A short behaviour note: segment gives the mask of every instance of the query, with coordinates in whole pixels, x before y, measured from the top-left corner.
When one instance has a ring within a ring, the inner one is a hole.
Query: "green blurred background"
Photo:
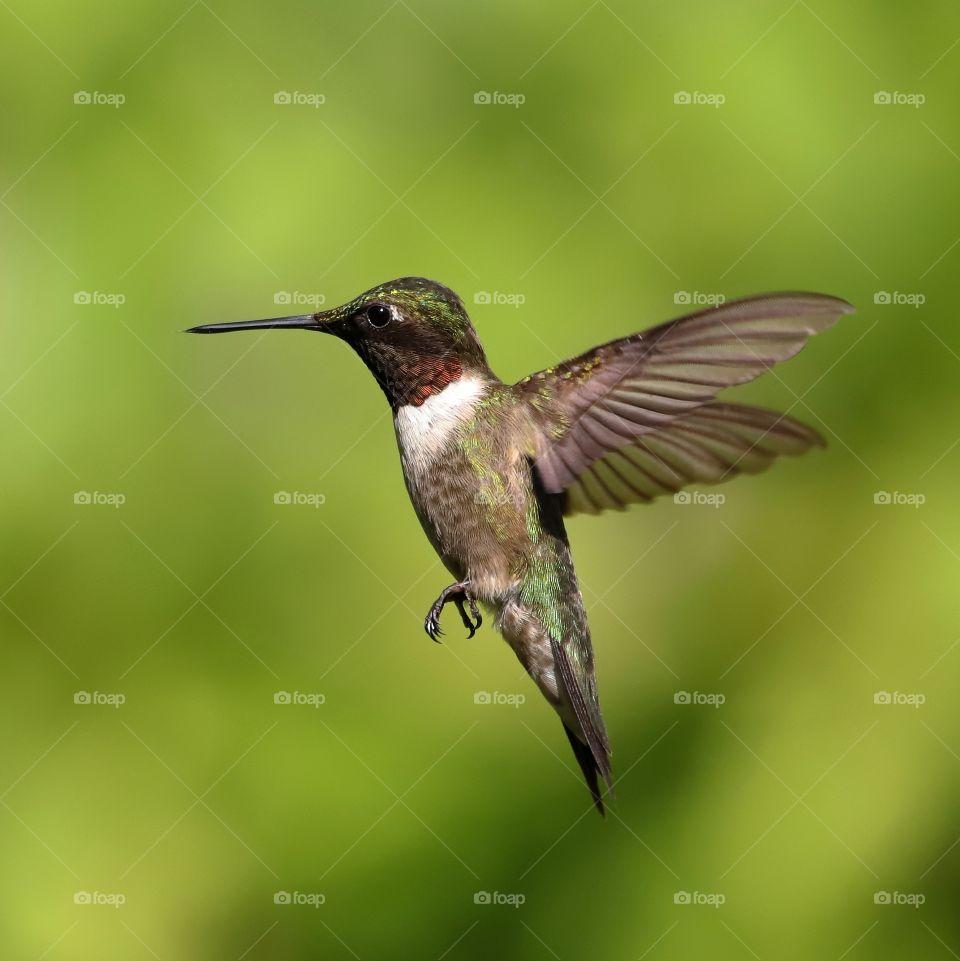
[[[763,2],[737,8],[703,2],[639,7],[621,2],[455,5],[436,2],[28,4],[13,0],[2,4],[2,380],[2,695],[0,937],[4,958],[304,959],[309,958],[946,958],[960,954],[957,912],[960,752],[956,698],[960,337],[954,318],[960,188],[960,10],[953,4]],[[451,611],[443,647],[425,638],[421,617],[448,579],[422,535],[404,492],[389,414],[374,382],[342,343],[285,333],[199,340],[178,331],[197,323],[302,312],[405,273],[438,278],[464,296],[500,376],[511,379],[709,300],[789,287],[828,292],[853,301],[860,311],[738,397],[787,410],[822,429],[829,449],[725,486],[722,506],[666,503],[569,523],[595,639],[619,796],[605,822],[593,814],[558,723],[492,629],[466,642]],[[322,506],[275,504],[280,491],[322,495]],[[527,697],[520,706],[475,703],[479,691]],[[723,706],[675,703],[679,692],[723,695]],[[524,97],[523,104],[473,102],[479,91]]]

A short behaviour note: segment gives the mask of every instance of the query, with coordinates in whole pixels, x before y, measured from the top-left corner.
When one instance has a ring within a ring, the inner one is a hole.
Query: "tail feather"
[[[599,797],[598,774],[602,776],[608,791],[612,796],[613,790],[609,742],[600,712],[592,677],[592,657],[590,674],[575,671],[565,645],[551,638],[551,646],[559,689],[569,702],[580,733],[572,729],[564,720],[564,727],[599,811],[603,815],[603,807]]]
[[[600,771],[591,749],[579,739],[575,733],[564,723],[563,727],[580,767],[592,797],[594,805],[601,816],[605,817],[605,810],[599,785],[598,775]]]
[[[597,810],[603,814],[601,777],[612,797],[612,778],[609,742],[600,710],[589,627],[564,530],[559,501],[546,498],[539,501],[542,529],[525,566],[525,575],[499,611],[497,625],[522,664],[561,719]]]

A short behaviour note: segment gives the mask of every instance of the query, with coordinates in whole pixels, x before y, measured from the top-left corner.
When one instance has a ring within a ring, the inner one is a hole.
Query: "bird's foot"
[[[470,590],[470,581],[464,581],[447,586],[432,606],[424,622],[425,630],[432,640],[439,643],[439,638],[443,633],[440,627],[440,616],[446,604],[451,601],[455,603],[464,625],[469,631],[468,639],[473,637],[482,624],[482,618],[476,600]],[[465,608],[465,604],[469,606],[469,616]]]

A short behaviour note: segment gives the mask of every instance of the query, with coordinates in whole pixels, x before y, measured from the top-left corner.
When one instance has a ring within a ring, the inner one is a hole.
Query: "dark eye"
[[[389,307],[382,304],[373,304],[367,310],[367,318],[372,327],[381,328],[387,325],[392,318],[392,312]]]

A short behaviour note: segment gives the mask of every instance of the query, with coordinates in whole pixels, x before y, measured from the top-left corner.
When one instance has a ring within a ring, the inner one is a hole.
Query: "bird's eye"
[[[387,325],[392,318],[392,312],[390,308],[382,304],[377,303],[370,306],[367,310],[367,318],[372,327],[381,328]]]

